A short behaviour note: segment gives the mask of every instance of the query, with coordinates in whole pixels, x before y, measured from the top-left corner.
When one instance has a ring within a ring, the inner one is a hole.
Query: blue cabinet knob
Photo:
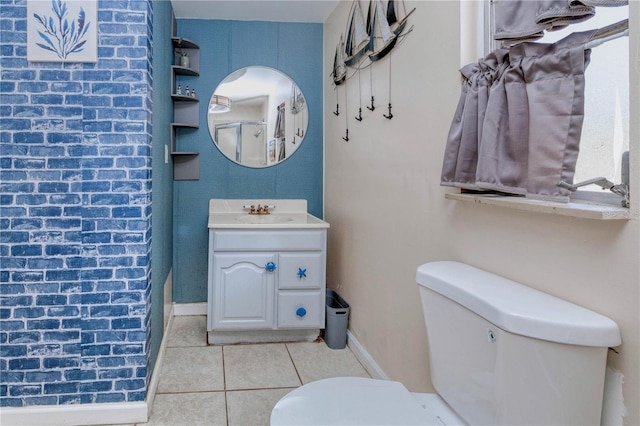
[[[306,278],[306,268],[300,268],[299,266],[297,274],[300,279],[305,278]]]
[[[305,316],[307,312],[305,308],[304,308],[301,307],[296,310],[296,315],[300,317],[304,317]]]
[[[276,270],[276,266],[274,262],[267,262],[265,265],[265,270],[268,272],[272,272]]]

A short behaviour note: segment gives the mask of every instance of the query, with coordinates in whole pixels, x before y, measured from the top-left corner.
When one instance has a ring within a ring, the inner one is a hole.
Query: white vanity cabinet
[[[325,318],[326,250],[326,229],[209,229],[208,326],[209,343],[225,343],[282,340],[312,340],[324,326]]]

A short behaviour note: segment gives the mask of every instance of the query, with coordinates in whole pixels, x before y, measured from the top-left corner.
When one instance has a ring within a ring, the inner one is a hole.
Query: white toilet
[[[620,345],[621,341],[618,325],[609,318],[549,295],[498,276],[461,263],[443,261],[424,264],[418,268],[416,276],[421,297],[429,344],[430,368],[433,385],[439,394],[418,394],[409,392],[400,382],[350,377],[325,379],[307,384],[287,394],[275,406],[271,415],[271,425],[439,425],[460,424],[483,425],[599,425],[608,347]]]

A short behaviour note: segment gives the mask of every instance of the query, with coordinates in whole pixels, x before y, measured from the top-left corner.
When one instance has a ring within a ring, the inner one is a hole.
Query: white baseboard
[[[39,426],[54,425],[66,426],[89,425],[118,424],[130,424],[147,422],[148,407],[146,402],[104,403],[60,405],[42,406],[16,407],[5,407],[1,408],[2,426]]]
[[[175,316],[188,316],[203,315],[207,315],[207,302],[203,302],[199,303],[174,303],[173,311]]]
[[[347,330],[347,342],[349,348],[367,371],[371,376],[372,378],[379,379],[388,380],[389,378],[377,364],[364,347],[351,332],[350,330]]]

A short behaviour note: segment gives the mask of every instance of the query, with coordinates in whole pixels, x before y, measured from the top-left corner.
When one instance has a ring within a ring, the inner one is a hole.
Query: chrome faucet
[[[257,207],[254,205],[244,205],[243,208],[248,209],[249,209],[249,214],[252,215],[267,215],[271,213],[271,211],[269,210],[275,209],[275,205],[265,205],[263,206],[259,204],[258,203]]]

